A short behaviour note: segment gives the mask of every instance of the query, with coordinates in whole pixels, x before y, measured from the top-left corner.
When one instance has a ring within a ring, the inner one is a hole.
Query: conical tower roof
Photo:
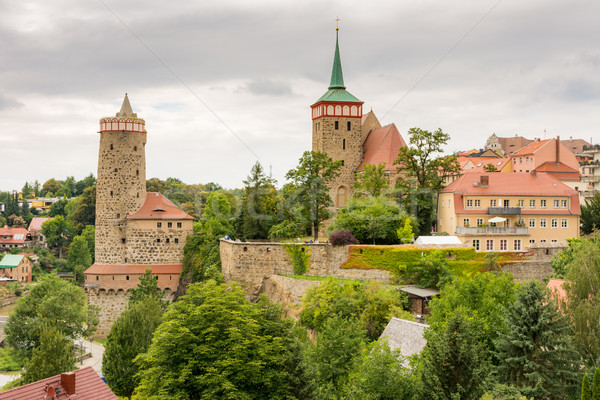
[[[121,110],[116,115],[116,117],[126,118],[128,117],[132,118],[136,118],[137,114],[133,112],[127,93],[126,92],[122,105]]]

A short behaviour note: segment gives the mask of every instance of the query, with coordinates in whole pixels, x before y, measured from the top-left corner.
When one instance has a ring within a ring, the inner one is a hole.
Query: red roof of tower
[[[406,144],[394,123],[383,127],[374,129],[370,132],[363,145],[363,161],[357,170],[362,170],[365,165],[384,163],[386,164],[386,170],[395,170],[394,163],[398,156],[399,151],[401,147],[406,147]]]
[[[126,219],[137,220],[155,220],[159,219],[164,220],[192,220],[193,217],[181,210],[176,205],[163,195],[157,192],[147,192],[144,204],[134,213],[129,215]]]
[[[137,264],[94,264],[85,271],[85,274],[92,274],[101,275],[105,274],[112,275],[125,275],[144,274],[146,269],[151,269],[153,274],[180,274],[182,269],[182,264],[151,264],[147,265]]]

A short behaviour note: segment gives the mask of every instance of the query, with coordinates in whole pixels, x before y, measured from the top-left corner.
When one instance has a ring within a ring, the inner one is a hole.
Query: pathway
[[[91,350],[92,357],[84,359],[82,364],[78,359],[76,365],[77,367],[82,368],[92,366],[95,371],[101,376],[103,376],[102,371],[102,358],[104,351],[104,346],[96,341],[91,342],[88,340],[77,340],[76,343],[83,342],[84,352],[88,353]]]

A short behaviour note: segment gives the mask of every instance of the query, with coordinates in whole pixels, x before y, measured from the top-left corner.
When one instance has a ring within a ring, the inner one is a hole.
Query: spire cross
[[[339,31],[339,21],[340,21],[339,17],[337,17],[336,22],[336,31]]]

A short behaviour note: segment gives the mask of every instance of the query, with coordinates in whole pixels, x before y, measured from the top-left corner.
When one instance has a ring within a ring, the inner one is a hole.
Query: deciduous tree
[[[92,258],[88,247],[88,243],[85,237],[81,236],[76,236],[70,244],[67,259],[67,266],[75,275],[76,281],[81,285],[84,281],[84,271],[92,265]]]
[[[594,196],[586,200],[585,204],[582,204],[581,209],[581,232],[584,234],[589,234],[596,230],[600,230],[600,194],[598,191]]]
[[[387,178],[386,179],[385,163],[380,163],[377,165],[371,164],[365,165],[363,170],[356,173],[356,180],[354,184],[355,191],[355,195],[359,196],[363,194],[375,197],[379,197],[382,193],[389,185]]]
[[[59,258],[62,258],[63,250],[73,232],[73,228],[62,215],[58,215],[55,217],[42,223],[42,233],[46,238],[49,245],[59,248]]]
[[[31,383],[56,375],[76,369],[73,353],[73,342],[68,338],[55,326],[42,327],[39,339],[39,346],[34,349],[31,358],[25,362],[25,371],[23,375],[23,384]]]
[[[275,180],[267,176],[264,172],[262,165],[257,161],[252,168],[248,177],[243,182],[245,186],[242,199],[241,210],[239,214],[239,234],[246,239],[264,239],[268,238],[270,228],[277,222],[276,210],[277,208],[277,194],[275,186]]]

